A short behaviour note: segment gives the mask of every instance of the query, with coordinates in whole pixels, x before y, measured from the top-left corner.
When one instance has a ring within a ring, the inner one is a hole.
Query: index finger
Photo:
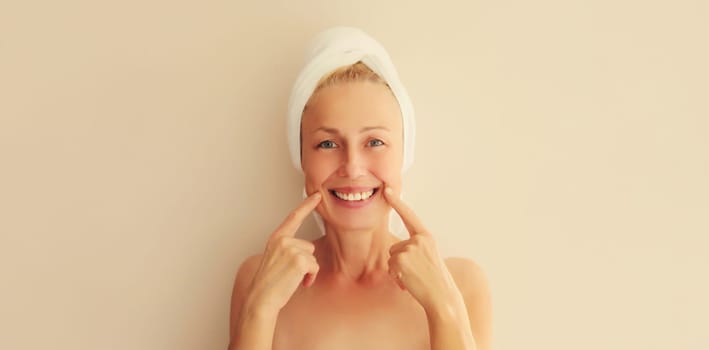
[[[387,185],[384,192],[387,201],[402,219],[411,237],[415,235],[429,235],[422,222],[410,207],[404,203],[398,195],[394,194],[393,189]]]
[[[305,218],[315,209],[322,199],[322,194],[319,192],[315,192],[309,196],[299,204],[299,206],[294,209],[274,232],[271,237],[272,238],[283,236],[295,236],[296,231],[301,225]]]

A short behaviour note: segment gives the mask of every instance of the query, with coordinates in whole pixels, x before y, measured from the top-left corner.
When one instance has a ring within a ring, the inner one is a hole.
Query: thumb
[[[319,266],[316,262],[315,265],[311,268],[309,272],[304,275],[302,283],[303,287],[307,288],[313,285],[319,271]]]

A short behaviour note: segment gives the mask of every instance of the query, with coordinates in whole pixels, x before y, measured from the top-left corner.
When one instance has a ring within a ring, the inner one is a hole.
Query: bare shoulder
[[[487,278],[485,273],[478,263],[469,258],[455,257],[450,257],[445,259],[446,266],[454,279],[458,287],[464,295],[473,292],[479,293],[489,289]]]
[[[243,297],[245,293],[250,286],[251,282],[259,267],[263,254],[257,254],[248,257],[241,263],[236,274],[234,284],[232,300],[232,304],[235,301],[233,297]],[[235,300],[239,302],[243,300]]]
[[[242,305],[254,276],[258,270],[263,254],[256,254],[258,255],[253,255],[245,259],[240,265],[236,274],[231,298],[230,321],[230,335],[233,336],[234,326],[237,320]]]
[[[263,254],[255,254],[244,259],[240,265],[236,276],[235,283],[244,284],[250,283],[260,264]]]
[[[473,259],[453,257],[445,259],[446,265],[463,297],[471,324],[471,328],[477,345],[477,349],[483,350],[487,350],[491,349],[492,337],[492,316],[491,293],[487,277],[482,268]]]

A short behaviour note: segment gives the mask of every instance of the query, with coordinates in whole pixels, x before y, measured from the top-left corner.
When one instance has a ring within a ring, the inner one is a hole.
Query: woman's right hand
[[[315,248],[312,242],[294,237],[297,230],[301,225],[304,219],[315,209],[322,199],[322,195],[319,191],[308,197],[294,210],[287,217],[271,235],[268,241],[259,266],[251,283],[246,301],[250,308],[255,308],[260,312],[275,316],[287,303],[301,282],[305,288],[313,284],[319,270],[319,266],[313,253]]]

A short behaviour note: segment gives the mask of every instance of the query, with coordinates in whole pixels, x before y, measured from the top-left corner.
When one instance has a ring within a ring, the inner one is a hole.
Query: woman
[[[403,171],[411,164],[413,148],[413,110],[387,54],[376,41],[357,29],[338,27],[321,32],[311,47],[310,60],[296,82],[290,102],[289,131],[291,152],[295,165],[303,170],[307,197],[270,236],[265,251],[244,261],[237,274],[232,299],[230,349],[483,349],[490,349],[491,310],[488,286],[483,274],[476,264],[464,258],[440,258],[433,236],[400,197]],[[324,236],[311,242],[294,237],[296,230],[311,211],[315,214]],[[405,240],[391,234],[389,227],[392,208],[401,218],[408,232]]]

